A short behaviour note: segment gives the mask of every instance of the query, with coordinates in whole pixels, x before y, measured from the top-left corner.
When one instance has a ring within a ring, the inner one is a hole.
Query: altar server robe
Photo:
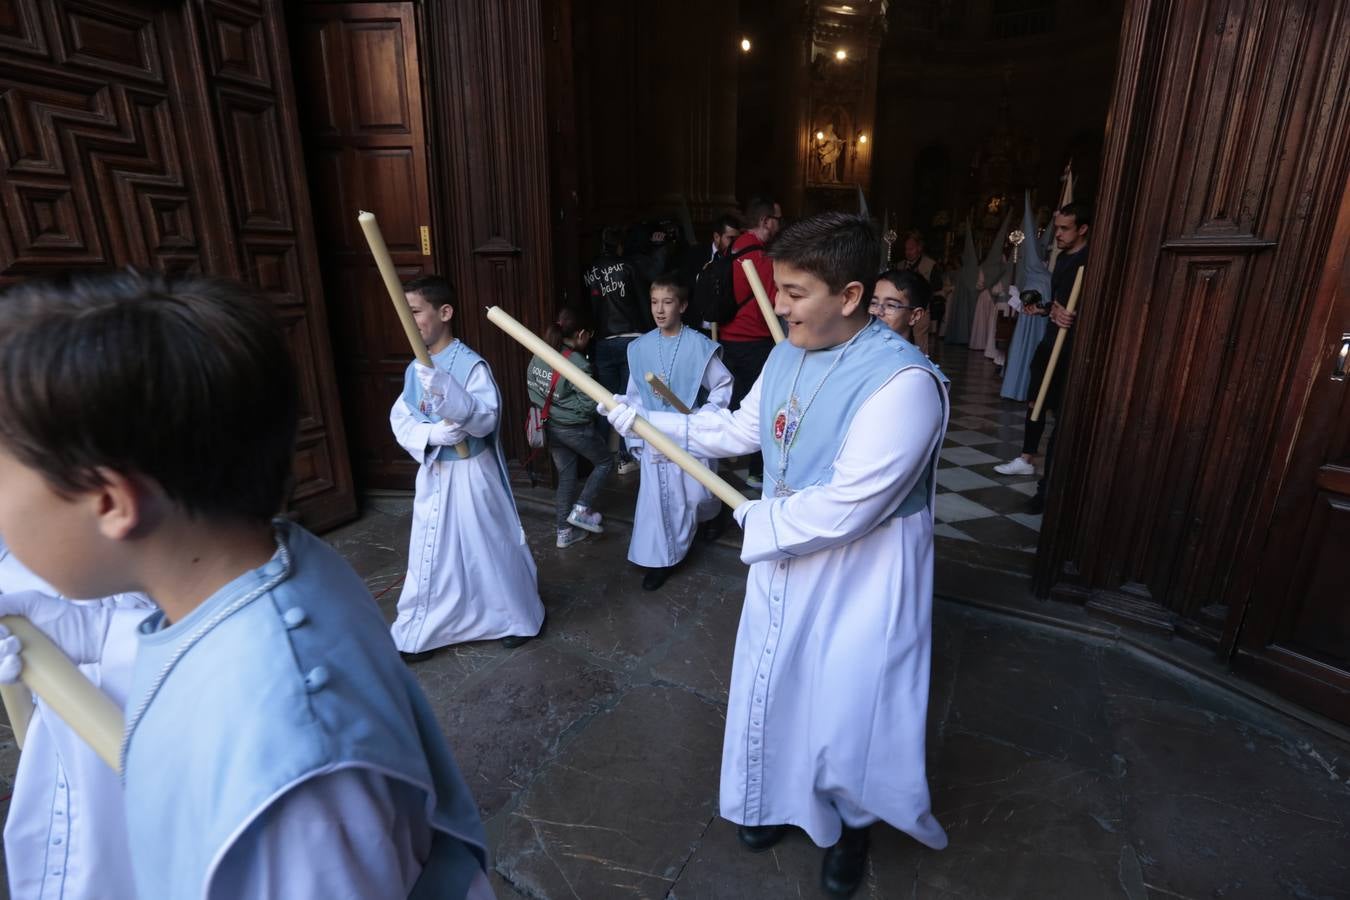
[[[868,338],[907,353],[907,362],[866,395],[839,441],[829,479],[782,498],[771,494],[774,467],[765,455],[765,497],[736,511],[745,533],[741,557],[751,567],[736,642],[726,721],[720,791],[721,815],[742,825],[792,824],[802,828],[819,847],[837,843],[843,823],[858,828],[882,819],[933,849],[946,846],[946,834],[931,814],[925,764],[925,731],[930,669],[935,467],[948,416],[945,382],[916,348],[872,322]],[[653,412],[650,420],[696,454],[712,457],[738,456],[764,447],[763,409],[779,409],[788,396],[762,397],[776,363],[773,357],[736,412],[704,408],[689,416]],[[852,379],[841,371],[814,403],[827,409],[836,403],[835,393],[851,390]],[[821,424],[815,406],[803,419],[802,434]],[[807,393],[821,377],[819,367],[801,374]],[[784,343],[774,355],[801,352]]]
[[[676,465],[638,439],[628,441],[631,448],[640,449],[640,483],[628,556],[629,561],[644,567],[669,567],[681,562],[689,550],[699,523],[715,517],[721,504],[703,485]],[[691,409],[699,396],[706,396],[703,406],[724,409],[730,404],[733,382],[732,376],[714,348],[698,353],[693,344],[711,341],[693,329],[685,329],[685,338],[690,341],[691,356],[698,361],[682,373],[679,367],[672,366],[671,378],[676,384],[668,385]],[[673,409],[670,405],[653,393],[645,381],[645,372],[660,369],[643,356],[644,344],[660,339],[659,332],[651,332],[629,345],[630,371],[626,402],[649,409]]]
[[[42,898],[46,900],[136,900],[126,833],[123,793],[118,775],[39,698],[20,757],[4,832],[9,893],[12,898]],[[80,671],[120,706],[125,705],[136,649],[135,628],[154,608],[141,594],[123,594],[94,602],[112,611],[100,662],[80,666]],[[57,598],[56,590],[33,574],[0,544],[0,594],[36,590]]]
[[[451,420],[459,426],[474,455],[460,460],[452,447],[438,447],[427,444],[435,423],[407,400],[420,394],[411,365],[405,383],[405,394],[395,400],[389,416],[396,440],[418,464],[408,567],[392,632],[400,652],[419,652],[462,642],[538,634],[545,614],[537,589],[537,572],[510,489],[505,459],[497,436],[501,403],[499,391],[486,362],[458,341],[435,355],[432,362],[456,376],[461,387],[448,398],[453,407]]]

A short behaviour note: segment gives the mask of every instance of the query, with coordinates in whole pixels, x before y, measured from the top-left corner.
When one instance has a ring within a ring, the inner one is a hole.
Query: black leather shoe
[[[723,507],[715,518],[705,523],[702,527],[700,535],[701,540],[707,543],[715,543],[725,531],[728,517],[726,507]]]
[[[654,591],[660,588],[670,576],[674,567],[659,567],[648,569],[642,580],[642,589],[649,591]]]
[[[431,650],[413,653],[400,652],[400,655],[405,663],[410,665],[422,662],[428,660],[437,652],[436,648]]]
[[[778,843],[785,835],[787,831],[787,825],[742,826],[737,827],[737,835],[742,844],[752,851],[758,853],[769,849]]]
[[[851,897],[860,885],[865,874],[868,848],[868,828],[854,829],[844,826],[840,841],[825,852],[821,875],[822,888],[833,897],[844,898]]]

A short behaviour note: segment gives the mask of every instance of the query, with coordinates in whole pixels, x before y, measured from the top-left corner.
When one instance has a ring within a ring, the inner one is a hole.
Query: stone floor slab
[[[497,870],[520,891],[533,896],[582,900],[666,896],[715,815],[722,715],[718,708],[689,692],[674,687],[640,687],[628,692],[612,711],[598,718],[538,775],[515,809],[510,811],[496,859]]]

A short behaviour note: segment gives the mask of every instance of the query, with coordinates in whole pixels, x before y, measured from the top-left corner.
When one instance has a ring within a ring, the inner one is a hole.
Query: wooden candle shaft
[[[613,394],[556,351],[546,342],[498,307],[490,307],[487,311],[487,318],[523,346],[535,354],[577,388],[608,410],[616,405]],[[669,437],[643,418],[637,417],[632,429],[645,441],[692,476],[734,510],[747,501],[745,496],[680,447]]]
[[[430,354],[421,336],[406,298],[406,293],[395,269],[376,217],[371,212],[361,211],[358,216],[358,222],[362,228],[410,346],[418,361],[429,368],[434,366]],[[461,442],[454,446],[460,458],[467,458],[469,454],[467,443]]]
[[[19,640],[22,646],[20,654],[23,665],[21,676],[23,683],[46,704],[115,771],[120,771],[120,749],[124,727],[123,716],[116,704],[83,676],[69,659],[40,631],[22,616],[4,616],[0,620]]]
[[[669,387],[658,377],[653,373],[647,372],[645,378],[655,394],[661,397],[677,411],[688,416],[692,412]]]
[[[1067,336],[1067,329],[1061,328],[1056,337],[1031,416],[1031,422],[1039,421],[1057,363]],[[1079,297],[1084,270],[1082,266],[1077,271],[1066,310],[1071,313],[1075,310]]]
[[[772,336],[775,344],[781,343],[785,337],[780,323],[774,311],[766,291],[752,260],[742,259],[741,264],[756,300]]]
[[[14,733],[17,746],[22,750],[26,739],[26,735],[35,707],[30,690],[21,684],[0,684],[0,697]]]

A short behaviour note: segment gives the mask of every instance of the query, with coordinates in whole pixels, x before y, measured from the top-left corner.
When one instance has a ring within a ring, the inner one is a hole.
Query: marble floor
[[[931,852],[889,827],[878,826],[862,898],[1336,898],[1350,895],[1350,743],[1145,654],[1105,625],[1077,629],[1053,624],[1070,609],[1025,598],[1025,582],[1009,575],[956,573],[939,564],[938,590],[965,593],[964,577],[989,596],[1033,605],[1035,615],[1008,615],[942,599],[935,603],[928,759],[934,813],[951,837],[947,850]],[[659,593],[639,590],[640,572],[624,561],[629,528],[615,515],[606,534],[561,552],[553,547],[550,507],[526,489],[520,503],[549,616],[545,636],[511,652],[495,642],[452,647],[413,668],[438,714],[487,824],[497,896],[564,900],[816,897],[821,852],[798,832],[762,856],[741,850],[731,825],[717,815],[717,786],[732,644],[743,595],[744,570],[732,545],[701,545]],[[410,498],[374,498],[362,520],[327,536],[359,572],[390,616],[405,563]],[[0,814],[6,813],[17,755],[7,727],[0,734]]]
[[[1024,435],[1025,404],[1000,397],[1001,377],[996,374],[994,363],[981,353],[962,346],[943,345],[934,357],[951,382],[951,418],[939,461],[935,535],[1035,554],[1042,518],[1028,509],[1028,502],[1036,491],[1037,476],[1004,476],[994,471],[994,467],[1019,455]],[[1043,460],[1039,455],[1035,460],[1039,471]]]

